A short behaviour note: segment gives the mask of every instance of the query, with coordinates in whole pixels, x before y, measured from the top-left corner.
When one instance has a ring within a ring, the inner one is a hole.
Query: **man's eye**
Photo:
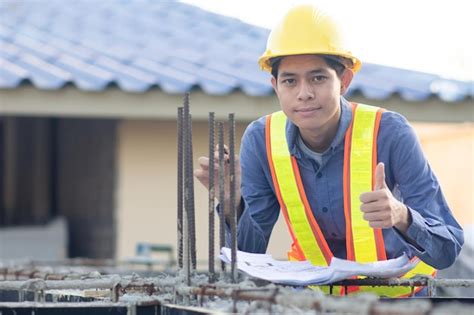
[[[290,79],[285,79],[281,82],[284,84],[290,85],[295,83],[295,79],[294,79],[288,78]]]
[[[313,81],[319,82],[323,81],[327,78],[326,76],[318,75],[319,76],[314,76],[313,79]]]

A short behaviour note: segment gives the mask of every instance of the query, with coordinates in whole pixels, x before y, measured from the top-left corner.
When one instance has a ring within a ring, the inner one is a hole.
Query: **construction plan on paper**
[[[273,259],[271,255],[265,254],[255,254],[239,251],[237,251],[237,268],[242,271],[253,277],[276,283],[299,286],[328,284],[355,276],[378,277],[384,278],[397,277],[401,276],[416,266],[420,260],[410,261],[405,254],[395,259],[363,264],[333,257],[329,266],[317,266],[313,265],[308,261],[281,261]],[[221,260],[227,263],[231,263],[231,249],[224,247],[221,250]]]

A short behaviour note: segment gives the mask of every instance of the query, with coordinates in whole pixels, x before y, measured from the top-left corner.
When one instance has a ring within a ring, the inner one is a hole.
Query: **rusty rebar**
[[[230,161],[229,170],[229,188],[230,196],[229,194],[230,204],[230,213],[231,241],[231,279],[232,283],[237,283],[237,271],[236,267],[237,253],[237,227],[236,206],[236,202],[235,198],[236,192],[235,169],[235,124],[234,113],[230,113],[228,117],[229,150],[229,163]]]
[[[185,279],[187,284],[190,285],[191,281],[190,272],[190,242],[189,227],[190,197],[190,193],[189,189],[190,185],[190,180],[193,180],[189,176],[189,149],[190,145],[189,116],[189,95],[187,92],[184,96],[183,105],[183,121],[184,155],[184,207],[185,213],[183,222],[184,240],[184,259]]]
[[[391,287],[395,286],[414,287],[427,287],[431,286],[435,288],[436,287],[474,287],[474,279],[439,279],[433,278],[426,276],[417,276],[409,279],[403,278],[372,278],[352,279],[348,279],[332,283],[330,286],[387,286]]]
[[[48,272],[34,268],[14,268],[2,267],[0,270],[2,276],[0,279],[0,289],[5,289],[4,285],[8,286],[15,282],[20,286],[27,283],[41,280],[45,283],[60,284],[62,280],[65,286],[61,288],[69,288],[68,285],[79,285],[83,282],[89,288],[90,283],[101,283],[114,280],[114,275],[102,276],[97,277],[94,273],[89,273],[63,272],[59,273],[55,272]],[[408,279],[404,278],[375,278],[347,279],[331,283],[329,286],[406,286],[410,287],[417,286],[427,286],[431,283],[435,287],[463,287],[465,288],[474,287],[474,279],[452,279],[434,278],[427,276],[417,276]],[[175,286],[179,279],[164,278],[166,279],[156,279],[156,285],[160,287]],[[136,278],[131,282],[127,280],[125,282],[138,286],[142,283],[150,283],[149,279]],[[237,286],[232,284],[224,284],[220,283],[218,287],[237,288]],[[259,290],[261,288],[253,288]]]
[[[67,278],[81,277],[85,278],[90,275],[87,273],[57,273],[41,271],[36,269],[26,269],[4,268],[0,268],[0,274],[1,276],[0,281],[5,280],[12,280],[11,278],[16,280],[31,279],[58,280],[63,280]]]
[[[189,165],[188,169],[189,187],[189,210],[188,214],[189,218],[189,226],[190,248],[191,266],[192,270],[196,270],[197,265],[196,250],[196,237],[195,214],[195,210],[194,187],[193,154],[192,129],[192,117],[190,113],[188,119],[189,127],[188,125],[189,139],[189,148],[188,146],[189,153],[189,157],[188,161]]]
[[[183,147],[184,143],[183,138],[183,107],[179,107],[177,113],[178,117],[177,122],[177,135],[178,133],[177,142],[177,247],[178,249],[177,254],[178,268],[181,269],[183,268],[183,183]]]
[[[357,296],[337,297],[326,296],[318,291],[308,290],[296,290],[277,286],[258,288],[259,287],[243,288],[238,285],[222,283],[199,286],[181,286],[179,278],[170,279],[169,277],[161,279],[123,279],[114,274],[103,279],[73,280],[64,280],[56,281],[37,279],[22,281],[0,281],[0,290],[14,290],[23,295],[27,292],[35,292],[35,296],[41,296],[47,290],[62,290],[66,289],[85,290],[110,290],[112,302],[119,302],[121,294],[141,292],[149,296],[170,293],[190,297],[195,300],[207,296],[226,298],[232,299],[234,304],[238,301],[260,301],[282,306],[298,307],[305,309],[313,309],[319,312],[324,311],[334,313],[347,313],[348,307],[355,307],[354,303],[366,303],[370,314],[393,314],[398,312],[383,313],[379,308],[387,305],[387,301],[378,301]],[[474,286],[474,279],[404,279],[408,280],[419,281],[418,284],[432,282],[434,287],[446,286]],[[394,279],[376,279],[382,283],[393,285],[398,281]],[[148,303],[154,302],[149,300],[143,301],[137,300],[137,304]],[[409,284],[408,281],[400,281],[402,285]],[[430,297],[427,302],[434,301]],[[419,314],[428,314],[424,311]],[[404,301],[398,299],[392,301]]]
[[[214,161],[215,139],[215,117],[214,112],[210,112],[208,121],[209,127],[209,190],[209,207],[208,211],[209,219],[209,255],[208,259],[209,267],[209,282],[212,283],[215,281],[215,266],[214,257],[215,253],[214,249],[215,235],[215,230],[214,213],[215,201],[214,173],[214,169],[215,165]]]
[[[220,242],[220,248],[225,247],[225,209],[226,211],[225,202],[225,176],[224,153],[224,130],[222,122],[218,122],[218,152],[219,174],[218,172],[219,198],[218,196],[220,208],[219,215],[219,222],[220,230],[219,228]],[[222,276],[224,276],[225,270],[225,264],[222,260],[221,265]]]
[[[39,289],[43,290],[64,289],[75,289],[79,290],[96,289],[110,289],[118,282],[111,278],[106,279],[77,280],[51,280],[33,279],[22,281],[14,280],[0,281],[0,290],[19,290],[34,291]]]

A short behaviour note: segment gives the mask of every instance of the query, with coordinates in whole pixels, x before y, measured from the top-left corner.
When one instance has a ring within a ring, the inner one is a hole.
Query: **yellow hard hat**
[[[361,68],[361,62],[349,51],[345,49],[342,41],[342,37],[336,24],[327,14],[312,5],[300,5],[294,7],[287,13],[283,19],[271,32],[268,38],[266,51],[259,58],[258,62],[262,70],[271,72],[271,58],[293,55],[314,54],[332,55],[346,58],[350,61],[344,64],[355,73]]]

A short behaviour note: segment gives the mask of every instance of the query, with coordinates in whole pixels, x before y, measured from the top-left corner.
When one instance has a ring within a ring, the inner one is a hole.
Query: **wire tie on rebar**
[[[433,278],[429,278],[428,281],[428,294],[431,298],[432,297],[436,294],[436,290],[435,281],[434,283]]]
[[[203,306],[204,296],[206,292],[207,286],[205,285],[201,287],[200,291],[199,295],[200,293],[200,304],[201,308]]]
[[[233,308],[233,313],[237,313],[237,297],[239,290],[233,290],[231,296],[232,296]]]
[[[119,301],[120,292],[121,286],[120,282],[118,282],[114,284],[111,290],[112,296],[111,295],[112,301],[112,302],[116,302],[115,303]]]

